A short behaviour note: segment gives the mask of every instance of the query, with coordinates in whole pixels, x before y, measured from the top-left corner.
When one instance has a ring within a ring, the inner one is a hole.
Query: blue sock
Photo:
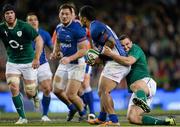
[[[107,113],[105,112],[100,112],[98,118],[98,119],[102,121],[106,121]]]
[[[90,92],[84,93],[84,97],[86,100],[86,102],[89,108],[90,113],[95,114],[93,102],[93,94],[92,89]]]
[[[79,111],[79,115],[81,116],[86,115],[86,110],[84,109],[81,111]]]
[[[72,111],[72,110],[76,110],[76,108],[74,104],[70,104],[68,107],[68,109]]]
[[[43,114],[43,115],[47,115],[48,114],[49,106],[51,98],[49,95],[48,97],[43,94],[42,102]]]
[[[113,123],[117,123],[118,122],[118,118],[116,114],[109,114],[109,120],[113,122]]]

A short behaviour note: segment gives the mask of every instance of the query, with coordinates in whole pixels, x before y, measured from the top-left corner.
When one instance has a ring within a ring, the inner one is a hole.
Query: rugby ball
[[[88,64],[94,64],[96,58],[98,58],[100,54],[99,52],[93,49],[89,49],[86,53],[85,57],[86,55],[86,60]]]

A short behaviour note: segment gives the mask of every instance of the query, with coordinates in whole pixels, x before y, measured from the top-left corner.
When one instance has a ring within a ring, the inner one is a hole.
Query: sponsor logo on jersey
[[[70,48],[71,47],[71,43],[67,44],[68,43],[59,43],[61,44],[61,48],[62,47]]]

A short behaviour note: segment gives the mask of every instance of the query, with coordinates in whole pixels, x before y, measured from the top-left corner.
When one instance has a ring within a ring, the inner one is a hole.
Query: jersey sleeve
[[[45,33],[44,33],[46,38],[45,45],[48,45],[46,46],[51,47],[53,45],[52,42],[50,34],[46,31]]]
[[[25,32],[27,35],[29,39],[30,40],[34,41],[35,38],[39,35],[37,31],[31,26],[27,23],[25,26]]]
[[[134,45],[128,53],[129,56],[132,56],[138,60],[141,56],[142,53],[140,49],[139,51],[139,48],[136,47]]]
[[[76,27],[75,37],[76,37],[78,43],[83,41],[87,39],[86,36],[86,32],[84,28],[83,29],[79,23]]]
[[[107,41],[110,36],[107,31],[104,25],[99,23],[93,22],[95,23],[91,24],[91,35],[95,43],[97,43],[101,45],[102,46],[104,46],[105,42]]]

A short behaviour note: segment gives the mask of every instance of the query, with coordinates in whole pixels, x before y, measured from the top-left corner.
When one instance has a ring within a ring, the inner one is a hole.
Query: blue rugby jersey
[[[45,52],[45,45],[49,47],[53,47],[53,43],[52,43],[50,34],[45,30],[41,28],[37,30],[39,31],[38,32],[41,36],[43,40],[43,44],[44,42],[43,47],[43,48],[40,58],[40,65],[41,65],[47,62],[47,60]],[[35,42],[33,42],[33,47],[35,51]]]
[[[75,21],[72,21],[69,25],[65,26],[63,24],[59,24],[56,28],[57,37],[58,43],[60,43],[61,52],[64,54],[62,55],[67,57],[70,56],[74,54],[78,51],[78,47],[77,45],[78,43],[83,41],[87,39],[86,36],[86,31],[82,28],[80,23]],[[77,64],[78,62],[78,60],[75,60],[70,62],[73,64]]]
[[[127,56],[127,54],[120,42],[120,41],[117,36],[111,28],[103,23],[97,20],[95,20],[91,22],[90,27],[90,32],[93,42],[97,49],[98,48],[99,50],[103,50],[102,49],[105,44],[105,42],[110,38],[108,37],[113,37],[115,40],[115,46],[118,52],[121,56]]]

